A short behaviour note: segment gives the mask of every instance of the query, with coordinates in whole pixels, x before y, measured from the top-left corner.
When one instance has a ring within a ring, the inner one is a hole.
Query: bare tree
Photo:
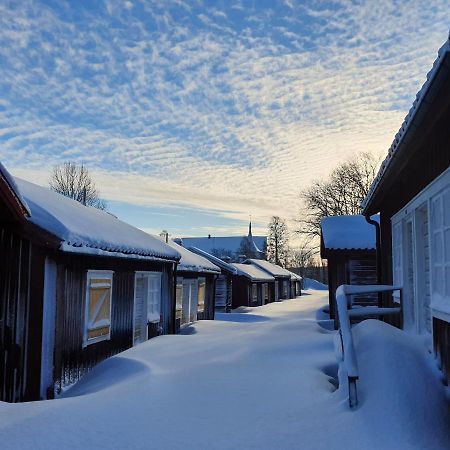
[[[306,268],[314,265],[315,261],[315,257],[318,253],[318,249],[312,245],[311,240],[303,240],[301,244],[296,249],[291,250],[289,257],[289,267],[294,268],[300,269],[300,275],[303,276]]]
[[[83,164],[79,165],[73,162],[66,162],[60,165],[56,165],[53,169],[49,182],[50,188],[55,191],[79,202],[85,205],[92,206],[102,210],[106,209],[106,202],[99,197],[99,193],[92,178],[89,173],[88,169]]]
[[[298,221],[299,225],[297,232],[312,237],[320,237],[320,222],[323,217],[338,215],[352,215],[361,213],[361,203],[366,196],[375,177],[381,160],[370,153],[364,152],[357,155],[352,159],[344,162],[335,168],[327,180],[314,181],[311,186],[302,192],[301,196],[306,209],[301,213],[301,217]]]
[[[267,248],[267,259],[271,262],[285,267],[287,263],[288,253],[288,230],[284,220],[277,216],[273,216],[269,225],[269,230]]]

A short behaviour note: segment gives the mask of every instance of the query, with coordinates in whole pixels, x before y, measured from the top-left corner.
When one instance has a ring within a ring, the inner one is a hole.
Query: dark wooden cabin
[[[367,215],[379,212],[381,217],[381,242],[379,252],[381,264],[381,282],[399,284],[403,286],[403,316],[401,322],[395,322],[409,332],[423,335],[435,353],[447,381],[450,382],[450,163],[450,44],[448,40],[440,50],[436,61],[395,139],[363,205],[363,213]],[[383,306],[391,306],[400,300],[394,296],[383,296]]]
[[[181,259],[177,268],[176,281],[176,319],[178,328],[185,324],[200,320],[213,320],[215,311],[215,291],[216,279],[221,273],[220,268],[202,256],[194,253],[173,241],[169,241],[169,245],[181,255]]]
[[[76,381],[88,370],[98,362],[152,336],[174,332],[174,272],[179,256],[177,252],[157,239],[120,221],[108,213],[86,206],[43,188],[22,180],[13,180],[4,167],[0,164],[0,400],[12,402],[51,398]]]
[[[237,273],[236,269],[229,263],[200,249],[194,247],[190,247],[189,250],[207,259],[215,265],[220,268],[221,272],[216,280],[215,291],[215,310],[219,312],[230,312],[232,308],[232,282],[233,278]]]
[[[253,259],[249,259],[245,262],[255,265],[261,269],[265,271],[270,275],[274,277],[275,281],[274,296],[274,300],[272,301],[277,301],[291,298],[291,272],[277,265],[265,260]]]
[[[377,284],[376,259],[376,231],[375,226],[368,223],[363,215],[355,215],[353,216],[335,216],[322,219],[321,224],[321,258],[328,260],[328,277],[330,318],[336,319],[336,304],[335,295],[337,287],[343,284],[351,284],[366,285]],[[353,299],[354,305],[373,306],[378,306],[378,296],[365,294]]]
[[[290,288],[290,296],[291,298],[295,298],[302,295],[302,292],[301,292],[303,280],[301,276],[295,273],[296,272],[288,271],[291,273]]]
[[[248,264],[232,263],[238,273],[233,278],[233,308],[244,306],[254,307],[263,305],[272,302],[275,294],[275,278],[265,271],[254,265]]]

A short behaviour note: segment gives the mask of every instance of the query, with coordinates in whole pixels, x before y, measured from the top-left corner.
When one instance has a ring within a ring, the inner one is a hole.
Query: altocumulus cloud
[[[265,2],[243,1],[218,2],[170,0],[165,1],[112,1],[70,2],[31,1],[0,3],[0,158],[15,173],[46,184],[50,166],[68,159],[87,163],[94,172],[107,199],[144,206],[179,206],[208,210],[227,218],[246,220],[250,212],[262,226],[274,212],[290,219],[297,213],[298,194],[312,179],[326,175],[335,164],[360,150],[385,152],[435,58],[437,49],[446,38],[449,15],[447,1],[362,1],[300,2],[291,0]]]

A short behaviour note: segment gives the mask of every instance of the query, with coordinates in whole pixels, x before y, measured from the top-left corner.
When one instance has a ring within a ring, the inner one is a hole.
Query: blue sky
[[[164,228],[174,235],[245,234],[250,213],[257,233],[263,233],[272,214],[278,214],[292,223],[300,208],[299,191],[314,179],[326,176],[337,163],[362,150],[384,155],[434,61],[438,49],[448,36],[449,16],[448,1],[358,1],[302,2],[294,0],[228,1],[180,0],[150,1],[0,1],[0,160],[16,175],[45,185],[53,165],[69,160],[87,164],[113,213],[139,227],[155,233]]]

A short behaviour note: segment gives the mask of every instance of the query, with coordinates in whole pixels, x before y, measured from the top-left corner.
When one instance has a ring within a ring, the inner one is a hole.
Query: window
[[[393,281],[394,285],[401,286],[403,285],[402,256],[402,222],[400,221],[392,226],[392,261]],[[393,294],[393,298],[395,302],[400,302],[400,292],[396,290]]]
[[[181,278],[177,278],[176,293],[176,318],[181,320],[182,319],[182,315],[183,295],[183,279]]]
[[[443,191],[431,199],[431,242],[433,293],[438,296],[450,298],[450,208],[448,207],[450,200],[450,187]]]
[[[206,286],[206,279],[204,278],[199,278],[198,283],[198,305],[197,312],[199,313],[204,312],[205,306]]]
[[[133,328],[133,343],[137,344],[148,339],[148,322],[160,322],[161,306],[161,273],[157,272],[136,272],[135,277],[134,309]]]
[[[183,281],[183,287],[182,291],[183,297],[182,320],[183,324],[197,320],[198,298],[198,279],[186,279],[186,277]]]
[[[267,304],[269,300],[268,283],[264,283],[263,286],[263,303],[266,304]]]
[[[147,273],[148,281],[148,306],[147,310],[148,312],[147,316],[148,322],[159,322],[161,313],[161,273]]]
[[[258,287],[256,283],[253,283],[252,286],[252,294],[251,292],[252,298],[252,303],[257,303],[258,299]]]
[[[88,271],[87,278],[85,316],[84,339],[84,346],[101,341],[110,339],[111,329],[111,306],[112,286],[113,272],[109,271]]]

